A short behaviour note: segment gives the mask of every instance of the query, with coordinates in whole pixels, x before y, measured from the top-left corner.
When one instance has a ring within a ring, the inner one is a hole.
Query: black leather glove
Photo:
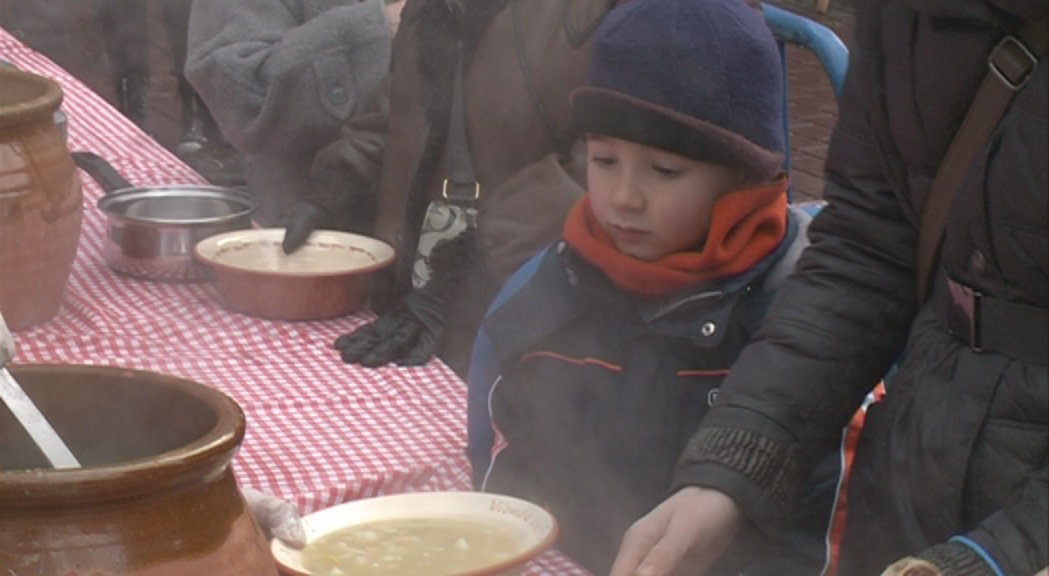
[[[305,243],[314,230],[330,227],[327,223],[330,219],[325,211],[310,202],[300,202],[294,206],[283,222],[285,232],[282,242],[282,248],[285,254],[291,254]]]
[[[352,333],[341,336],[335,341],[335,347],[339,350],[343,362],[360,364],[367,367],[376,367],[394,361],[401,365],[424,365],[433,355],[438,341],[443,332],[446,307],[445,300],[430,283],[404,297],[395,307],[372,323],[364,326]]]
[[[315,175],[306,183],[309,193],[304,200],[294,205],[287,215],[281,221],[286,230],[282,242],[282,248],[286,254],[291,254],[305,243],[314,230],[323,229],[334,229],[369,234],[373,225],[375,206],[375,199],[371,188],[363,185],[345,174],[332,170],[327,170]]]
[[[374,226],[376,196],[384,151],[387,116],[385,112],[374,112],[355,117],[344,125],[337,140],[321,149],[314,157],[309,180],[304,184],[305,200],[292,208],[282,222],[287,228],[282,244],[285,253],[293,252],[303,245],[314,230],[326,228],[370,234]]]
[[[432,357],[443,334],[447,310],[452,298],[461,288],[462,281],[480,261],[475,229],[469,228],[452,239],[439,242],[432,251],[428,260],[431,271],[430,280],[422,288],[412,291],[390,310],[375,321],[337,339],[335,345],[345,363],[358,363],[367,367],[376,367],[393,361],[401,365],[422,365]]]

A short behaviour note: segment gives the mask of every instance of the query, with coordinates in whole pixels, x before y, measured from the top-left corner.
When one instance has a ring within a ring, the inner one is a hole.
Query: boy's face
[[[742,179],[735,169],[691,159],[648,146],[614,138],[591,134],[588,138],[588,191],[593,212],[598,222],[611,237],[618,250],[639,260],[653,261],[676,252],[699,249],[706,239],[710,223],[710,210],[716,199],[724,193],[739,186]]]

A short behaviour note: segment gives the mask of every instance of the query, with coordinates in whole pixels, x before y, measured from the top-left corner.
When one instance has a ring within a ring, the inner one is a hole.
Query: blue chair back
[[[791,44],[808,49],[815,55],[826,73],[836,99],[840,100],[848,65],[849,50],[837,35],[827,27],[808,18],[768,4],[763,4],[763,10],[766,23],[779,44],[785,86],[784,109],[784,132],[787,136],[787,145],[784,163],[785,170],[789,173],[791,166],[789,100],[787,93],[787,72],[786,45]]]

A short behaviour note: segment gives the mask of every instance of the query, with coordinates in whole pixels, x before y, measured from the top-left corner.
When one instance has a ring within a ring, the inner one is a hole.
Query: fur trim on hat
[[[582,130],[647,145],[697,160],[744,169],[753,181],[772,181],[782,170],[783,155],[769,151],[751,142],[742,136],[705,121],[610,89],[587,86],[576,89],[572,94],[574,124]]]

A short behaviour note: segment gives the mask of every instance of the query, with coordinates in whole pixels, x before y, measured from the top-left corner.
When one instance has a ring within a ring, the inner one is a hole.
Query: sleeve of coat
[[[324,144],[337,138],[341,124],[364,109],[389,67],[391,41],[381,0],[335,0],[319,3],[284,0],[224,0],[220,2],[195,2],[191,14],[186,75],[214,116],[225,137],[242,152],[269,155],[302,153],[305,142]]]
[[[877,383],[905,344],[908,328],[916,310],[914,278],[916,232],[887,181],[865,108],[861,50],[852,52],[846,90],[828,153],[825,196],[829,203],[809,226],[810,246],[801,257],[795,274],[782,285],[755,340],[740,356],[723,386],[719,401],[684,451],[673,486],[698,485],[716,488],[732,496],[756,525],[774,534],[793,509],[804,477],[816,457],[830,449],[870,388]]]
[[[971,547],[982,549],[1004,574],[1030,574],[1045,566],[1046,559],[1049,555],[1049,460],[1024,484],[1016,501],[1009,506],[993,513],[981,522],[975,530],[966,535]]]
[[[489,270],[499,284],[505,282],[513,273],[538,252],[560,238],[567,212],[584,193],[583,185],[585,170],[585,145],[580,139],[568,155],[548,154],[539,161],[525,167],[495,189],[488,192],[481,192],[490,196],[481,203],[478,218],[478,239]]]
[[[1049,543],[1049,462],[1045,462],[1019,489],[1015,501],[1006,508],[993,512],[968,534],[954,536],[946,542],[934,545],[893,563],[883,572],[881,576],[898,576],[919,573],[918,567],[924,567],[930,573],[940,576],[992,576],[1004,574],[1033,575],[1045,566]]]
[[[370,112],[356,116],[342,126],[339,136],[336,140],[324,146],[314,157],[311,169],[311,176],[314,180],[323,179],[325,175],[336,175],[338,180],[372,193],[378,188],[385,149],[388,123],[388,115],[385,104],[386,94],[381,91],[374,100]]]

